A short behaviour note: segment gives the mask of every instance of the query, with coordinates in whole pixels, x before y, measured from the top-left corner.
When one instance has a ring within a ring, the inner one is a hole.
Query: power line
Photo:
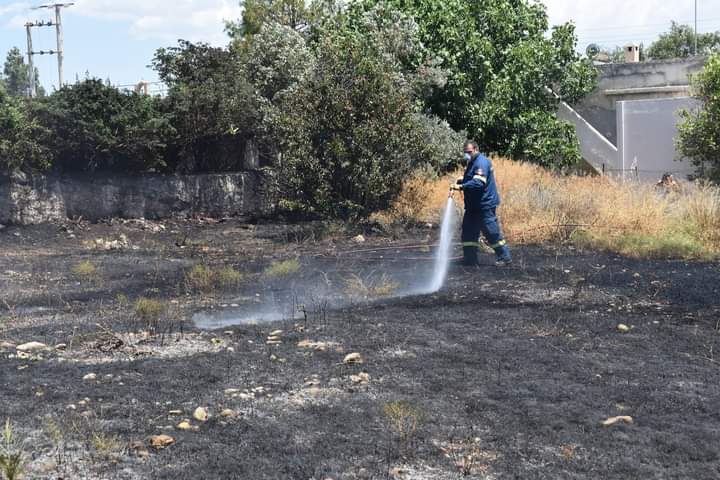
[[[29,81],[30,85],[28,94],[31,97],[35,96],[35,79],[33,59],[34,55],[57,55],[58,69],[59,89],[63,84],[63,62],[64,58],[63,37],[61,9],[74,5],[74,3],[57,3],[38,6],[31,10],[46,9],[55,9],[55,21],[50,20],[46,21],[27,22],[25,25],[26,29],[28,53],[29,65]],[[56,50],[41,51],[34,51],[32,44],[32,34],[31,29],[38,27],[52,27],[53,25],[56,30]]]
[[[668,20],[667,22],[659,23],[651,23],[631,25],[623,25],[611,27],[590,27],[588,28],[576,29],[576,32],[593,31],[621,30],[639,28],[646,28],[667,26],[674,20]],[[700,20],[699,18],[698,23],[704,23],[720,21],[720,18],[709,18]],[[688,25],[693,23],[693,20],[685,20],[683,21],[676,21],[676,23],[683,25]]]

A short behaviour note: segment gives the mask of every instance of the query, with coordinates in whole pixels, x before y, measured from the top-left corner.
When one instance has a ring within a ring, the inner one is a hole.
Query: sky
[[[86,72],[92,76],[110,80],[115,85],[132,85],[141,80],[156,81],[157,75],[148,67],[157,48],[173,46],[179,38],[195,41],[204,41],[220,47],[228,42],[223,30],[224,20],[238,19],[241,12],[238,0],[75,0],[75,4],[63,10],[65,61],[65,82],[85,77]],[[590,42],[611,48],[631,41],[649,43],[661,33],[668,30],[671,20],[693,24],[695,0],[543,0],[552,25],[574,21],[579,39],[578,48],[582,52]],[[8,49],[15,46],[26,52],[25,22],[51,19],[55,14],[48,10],[31,10],[32,6],[44,4],[37,0],[0,0],[0,55],[3,59]],[[720,31],[720,0],[698,0],[698,31]],[[57,64],[54,55],[34,56],[43,85],[50,91],[57,86]],[[55,49],[55,28],[33,28],[33,46],[35,51]]]

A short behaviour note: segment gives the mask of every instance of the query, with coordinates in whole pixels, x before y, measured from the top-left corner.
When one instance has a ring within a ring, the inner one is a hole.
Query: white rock
[[[360,353],[355,352],[347,355],[345,357],[343,361],[344,364],[360,364],[364,363],[364,361]]]
[[[283,330],[273,330],[269,335],[269,337],[276,337],[281,335],[284,333]]]
[[[24,344],[19,345],[15,348],[21,352],[33,352],[48,349],[47,345],[36,341],[32,341]]]
[[[623,423],[632,424],[634,419],[630,416],[614,416],[616,417],[611,417],[602,422],[602,426],[608,427],[619,423]]]
[[[177,425],[177,428],[181,430],[190,430],[192,429],[192,425],[190,424],[189,420],[184,420]]]
[[[206,422],[209,416],[208,413],[206,409],[202,407],[197,407],[193,414],[193,416],[196,420]]]
[[[630,328],[626,325],[621,323],[617,325],[617,330],[621,333],[625,333],[629,332]]]
[[[97,379],[97,375],[94,373],[88,373],[90,374],[86,374],[82,379],[85,381],[90,381],[95,380]]]
[[[360,234],[353,238],[353,241],[356,243],[365,243],[366,240],[364,236]]]
[[[370,379],[369,374],[365,372],[362,372],[357,375],[351,375],[350,378],[353,383],[356,384],[364,385],[368,384]]]

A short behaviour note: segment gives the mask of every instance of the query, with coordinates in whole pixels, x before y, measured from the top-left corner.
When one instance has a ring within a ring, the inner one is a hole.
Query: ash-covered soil
[[[495,268],[488,254],[481,268],[452,267],[446,284],[438,294],[418,295],[429,276],[436,230],[417,231],[395,236],[369,234],[363,243],[321,225],[252,225],[230,220],[223,222],[119,222],[3,229],[0,233],[0,419],[10,419],[27,461],[25,479],[455,479],[720,478],[720,274],[716,263],[637,260],[562,247],[515,247],[513,267]],[[197,264],[213,269],[230,266],[244,276],[203,287],[187,277]],[[159,301],[161,312],[136,308],[140,297]],[[278,262],[296,258],[300,266],[263,274]],[[22,352],[16,348],[33,340],[46,346]],[[624,417],[610,427],[602,424],[610,417]],[[273,321],[257,321],[271,309]]]

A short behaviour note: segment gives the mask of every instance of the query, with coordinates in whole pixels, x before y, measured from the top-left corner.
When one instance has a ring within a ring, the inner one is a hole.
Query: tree
[[[8,52],[3,69],[3,81],[7,94],[18,97],[23,96],[28,96],[29,86],[29,65],[25,63],[24,57],[17,47],[13,47]],[[35,89],[37,96],[44,96],[45,92],[39,82],[39,72],[35,68]]]
[[[560,121],[554,114],[561,99],[573,104],[594,88],[596,73],[589,60],[582,60],[575,50],[576,40],[573,24],[557,25],[548,34],[548,20],[544,5],[524,0],[482,0],[470,2],[463,0],[387,0],[386,3],[408,13],[419,24],[420,40],[448,73],[447,83],[441,88],[435,89],[426,101],[427,109],[450,123],[455,130],[466,129],[479,143],[484,150],[559,168],[575,164],[580,158],[579,145],[570,124]],[[361,8],[367,9],[379,4],[382,0],[363,0]]]
[[[168,87],[168,94],[162,105],[169,118],[175,132],[168,145],[169,169],[182,172],[230,171],[242,168],[243,152],[246,140],[254,137],[260,122],[259,108],[256,102],[257,97],[241,67],[240,54],[237,50],[212,47],[203,43],[193,43],[181,40],[178,47],[158,49],[152,62],[161,79]]]
[[[226,22],[226,31],[237,45],[259,33],[263,25],[267,23],[273,23],[291,28],[297,31],[304,29],[309,24],[310,11],[304,0],[240,0],[240,6],[243,10],[241,20]]]
[[[673,21],[669,32],[664,33],[660,35],[659,39],[652,43],[648,49],[647,54],[650,59],[655,60],[678,58],[684,58],[695,54],[695,41],[697,36],[697,54],[706,55],[710,54],[720,49],[720,32],[702,33],[696,35],[694,30],[691,26],[679,24]]]
[[[459,156],[462,140],[447,124],[423,115],[416,96],[417,72],[404,66],[410,58],[416,58],[422,46],[417,36],[417,26],[411,18],[396,11],[379,7],[362,13],[356,20],[342,14],[326,19],[333,28],[321,28],[314,32],[310,42],[288,27],[266,24],[254,39],[247,62],[250,70],[262,72],[276,64],[284,65],[278,73],[288,72],[287,76],[280,75],[281,84],[274,80],[275,76],[251,77],[268,102],[264,122],[270,139],[278,144],[281,155],[279,178],[284,207],[308,214],[346,218],[361,218],[387,206],[399,191],[399,186],[409,175],[424,172],[429,175],[448,165],[450,158]],[[292,64],[278,63],[282,57],[288,59]]]
[[[681,112],[681,121],[679,125],[678,147],[681,154],[692,161],[708,177],[716,181],[720,181],[720,53],[716,53],[708,61],[703,70],[693,78],[693,96],[701,102],[701,107],[694,110]]]

